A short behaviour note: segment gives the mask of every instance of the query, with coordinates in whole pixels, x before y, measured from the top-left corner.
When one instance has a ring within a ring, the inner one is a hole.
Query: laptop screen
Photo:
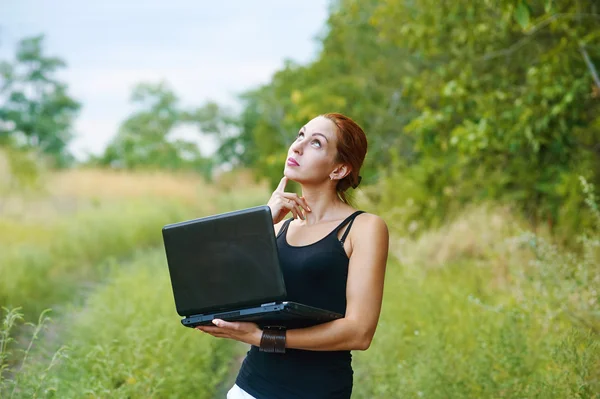
[[[168,225],[163,228],[163,236],[166,254],[177,311],[182,316],[226,310],[243,306],[255,306],[263,303],[285,299],[285,287],[278,260],[277,249],[270,210],[266,205]]]

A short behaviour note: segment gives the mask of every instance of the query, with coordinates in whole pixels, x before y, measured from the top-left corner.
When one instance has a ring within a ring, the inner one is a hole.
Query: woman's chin
[[[297,173],[292,169],[290,167],[286,166],[284,169],[284,173],[283,174],[290,180],[292,180],[297,181],[295,180],[299,177]]]
[[[301,177],[294,173],[287,170],[284,171],[284,177],[285,175],[288,179],[288,181],[292,181],[296,183],[302,184],[303,179]]]
[[[297,182],[296,177],[291,173],[284,172],[284,176],[287,177],[288,180],[291,181]]]

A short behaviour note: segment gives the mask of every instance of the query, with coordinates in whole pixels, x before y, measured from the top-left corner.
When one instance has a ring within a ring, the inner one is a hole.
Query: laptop
[[[177,312],[182,318],[181,323],[187,327],[210,325],[215,318],[231,321],[250,321],[262,326],[280,326],[313,325],[341,318],[342,314],[286,300],[286,289],[278,257],[278,252],[270,208],[266,205],[170,224],[163,227],[162,232],[171,283]]]

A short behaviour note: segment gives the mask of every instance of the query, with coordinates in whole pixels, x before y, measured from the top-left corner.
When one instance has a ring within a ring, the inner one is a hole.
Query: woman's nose
[[[302,140],[297,140],[299,141],[295,141],[292,145],[291,148],[294,153],[298,153],[301,154],[302,152],[302,147],[303,143]]]

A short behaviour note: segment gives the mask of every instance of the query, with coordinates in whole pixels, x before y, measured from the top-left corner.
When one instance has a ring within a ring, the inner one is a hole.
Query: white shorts
[[[243,390],[238,386],[235,383],[234,386],[228,391],[227,395],[227,399],[257,399],[252,396]]]

